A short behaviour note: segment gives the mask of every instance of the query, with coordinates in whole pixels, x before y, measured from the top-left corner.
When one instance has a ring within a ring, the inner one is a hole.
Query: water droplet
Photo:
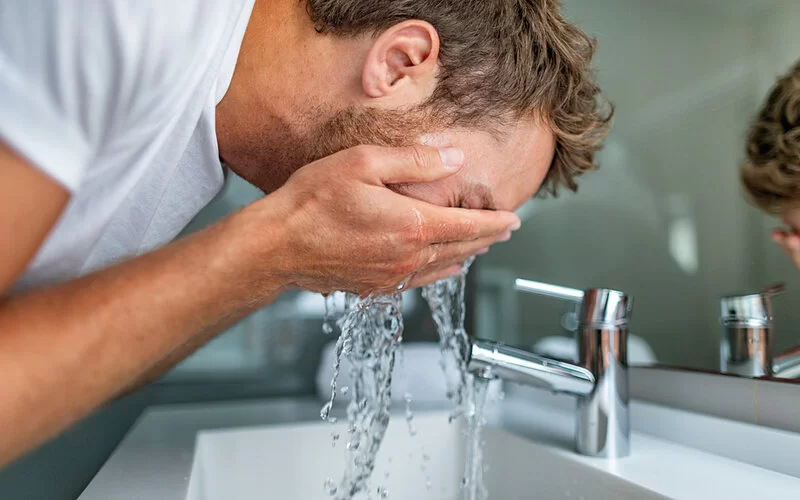
[[[332,478],[327,478],[324,483],[324,492],[330,496],[335,496],[338,490],[337,486],[335,482]]]
[[[378,494],[380,499],[385,499],[389,497],[389,494],[388,489],[381,486],[378,486],[377,491]]]
[[[333,325],[334,321],[335,309],[335,293],[331,293],[324,296],[324,301],[325,309],[322,330],[325,335],[330,335],[334,330]]]
[[[462,477],[460,481],[460,488],[465,489],[468,485],[468,480],[466,477]]]
[[[322,420],[327,421],[329,417],[332,407],[333,402],[329,401],[322,408],[320,412],[320,416]]]
[[[349,392],[349,386],[344,386],[340,389],[340,393],[342,396],[346,396]]]
[[[423,461],[427,462],[430,461],[431,457],[428,453],[423,453],[422,457]]]

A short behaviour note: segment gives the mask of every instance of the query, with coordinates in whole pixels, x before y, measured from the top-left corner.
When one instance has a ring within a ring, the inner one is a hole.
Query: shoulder
[[[80,181],[81,173],[115,131],[128,131],[136,127],[158,127],[182,106],[207,72],[211,71],[215,55],[247,2],[243,0],[21,0],[0,2],[0,108],[14,109],[0,118],[0,138],[48,172],[58,171],[57,178],[73,190]],[[50,144],[49,152],[43,151],[42,144]]]

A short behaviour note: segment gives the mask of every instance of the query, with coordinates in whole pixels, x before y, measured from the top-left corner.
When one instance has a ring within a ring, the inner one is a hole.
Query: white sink
[[[339,483],[344,468],[346,431],[343,424],[317,423],[202,432],[198,435],[187,500],[217,500],[221,499],[256,500],[275,499],[292,500],[330,499],[323,486],[327,477]],[[660,499],[664,497],[614,476],[554,455],[542,446],[497,429],[486,429],[484,456],[489,468],[485,475],[485,483],[492,499],[646,499]],[[371,483],[371,498],[379,498],[377,488],[386,488],[391,499],[412,500],[458,500],[463,494],[459,486],[463,473],[465,440],[459,424],[449,424],[446,412],[419,415],[415,420],[416,434],[412,437],[403,418],[393,419],[381,448]],[[333,447],[332,432],[343,436]]]
[[[686,500],[774,498],[796,498],[800,489],[800,475],[784,474],[746,462],[760,451],[789,459],[800,454],[800,436],[638,403],[632,406],[632,423],[646,423],[652,429],[663,427],[673,435],[709,434],[729,445],[725,457],[633,430],[631,456],[617,461],[584,457],[573,452],[574,410],[534,399],[528,394],[511,394],[491,418],[493,427],[485,431],[486,484],[492,500],[535,499],[612,500],[663,498]],[[325,478],[340,479],[345,460],[343,427],[319,423],[320,401],[310,397],[280,400],[157,407],[148,410],[87,487],[78,500],[329,500],[324,488]],[[393,500],[459,499],[465,441],[458,426],[448,424],[446,411],[419,412],[415,421],[418,433],[412,438],[402,415],[394,415],[378,458],[373,487],[386,487]],[[342,437],[333,448],[331,432],[339,432]]]

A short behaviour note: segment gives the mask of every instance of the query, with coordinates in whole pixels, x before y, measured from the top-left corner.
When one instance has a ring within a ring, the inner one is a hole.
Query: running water
[[[464,264],[461,274],[438,282],[423,289],[423,296],[429,304],[439,336],[442,355],[442,366],[447,383],[447,395],[454,405],[454,410],[450,417],[451,422],[461,417],[466,421],[467,451],[465,462],[465,473],[461,481],[462,491],[466,500],[481,500],[489,498],[483,481],[482,432],[485,422],[484,411],[486,404],[489,380],[474,377],[468,372],[467,365],[471,342],[464,327],[465,317],[465,296],[466,276],[473,259]],[[453,372],[457,374],[456,380],[452,380],[449,374]]]
[[[429,305],[438,331],[442,356],[441,365],[447,382],[447,396],[454,405],[454,411],[450,418],[451,422],[468,411],[471,394],[470,381],[471,377],[467,369],[468,359],[471,343],[464,327],[465,317],[465,296],[466,276],[473,259],[469,259],[463,266],[461,274],[424,287],[422,294]],[[450,375],[454,371],[457,375],[457,379],[453,381]]]
[[[490,380],[483,377],[472,377],[472,399],[468,413],[465,417],[467,421],[467,434],[465,464],[465,472],[462,483],[464,500],[483,500],[488,499],[488,493],[483,478],[484,467],[483,462],[483,443],[482,438],[483,430],[486,425],[486,418],[484,412],[487,402],[488,388]]]
[[[351,400],[347,409],[348,424],[347,461],[345,472],[338,486],[329,478],[325,483],[325,492],[339,500],[347,500],[362,492],[368,496],[375,490],[381,498],[388,498],[389,492],[381,486],[374,489],[369,483],[379,449],[389,423],[392,373],[403,330],[401,293],[389,296],[362,298],[348,294],[345,298],[345,313],[337,322],[341,332],[335,347],[336,358],[331,386],[331,399],[321,410],[321,418],[329,422],[337,422],[330,414],[335,401],[338,376],[342,358],[346,356],[351,365]],[[475,380],[467,371],[468,356],[471,343],[464,327],[466,275],[471,264],[471,260],[464,264],[461,275],[424,287],[422,294],[430,306],[440,339],[441,363],[447,383],[447,396],[455,407],[450,419],[464,418],[467,424],[468,448],[464,476],[461,482],[465,500],[483,500],[488,498],[482,475],[483,471],[481,434],[485,423],[484,411],[488,383],[485,379]],[[332,332],[333,299],[326,298],[325,333]],[[415,434],[411,409],[411,395],[407,393],[404,397],[406,404],[406,418],[411,436]],[[455,380],[448,377],[452,373],[458,373]]]
[[[334,318],[336,309],[335,306],[335,291],[324,296],[324,303],[325,309],[322,330],[324,334],[329,335],[333,333],[334,329]]]
[[[390,417],[391,383],[397,348],[403,333],[402,308],[402,296],[398,293],[390,296],[362,298],[347,294],[345,301],[345,313],[338,323],[342,333],[337,342],[335,372],[331,385],[331,399],[321,411],[321,418],[331,422],[330,412],[335,399],[337,378],[342,356],[346,356],[351,365],[351,400],[347,409],[348,424],[347,461],[344,474],[337,489],[325,488],[339,500],[352,499],[357,493],[377,491],[379,498],[388,498],[389,491],[379,485],[375,491],[370,487],[369,480],[375,466],[376,457],[388,426]]]

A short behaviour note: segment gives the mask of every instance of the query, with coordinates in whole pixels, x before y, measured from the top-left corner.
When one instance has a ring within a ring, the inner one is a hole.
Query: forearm
[[[265,220],[255,221],[240,213],[211,228],[147,255],[65,284],[5,299],[0,305],[0,366],[4,375],[0,378],[0,430],[0,466],[79,419],[125,388],[132,385],[188,344],[195,344],[277,297],[284,287],[284,280],[277,274],[270,276],[270,255],[279,255],[266,247],[281,242],[280,228],[263,226]]]

